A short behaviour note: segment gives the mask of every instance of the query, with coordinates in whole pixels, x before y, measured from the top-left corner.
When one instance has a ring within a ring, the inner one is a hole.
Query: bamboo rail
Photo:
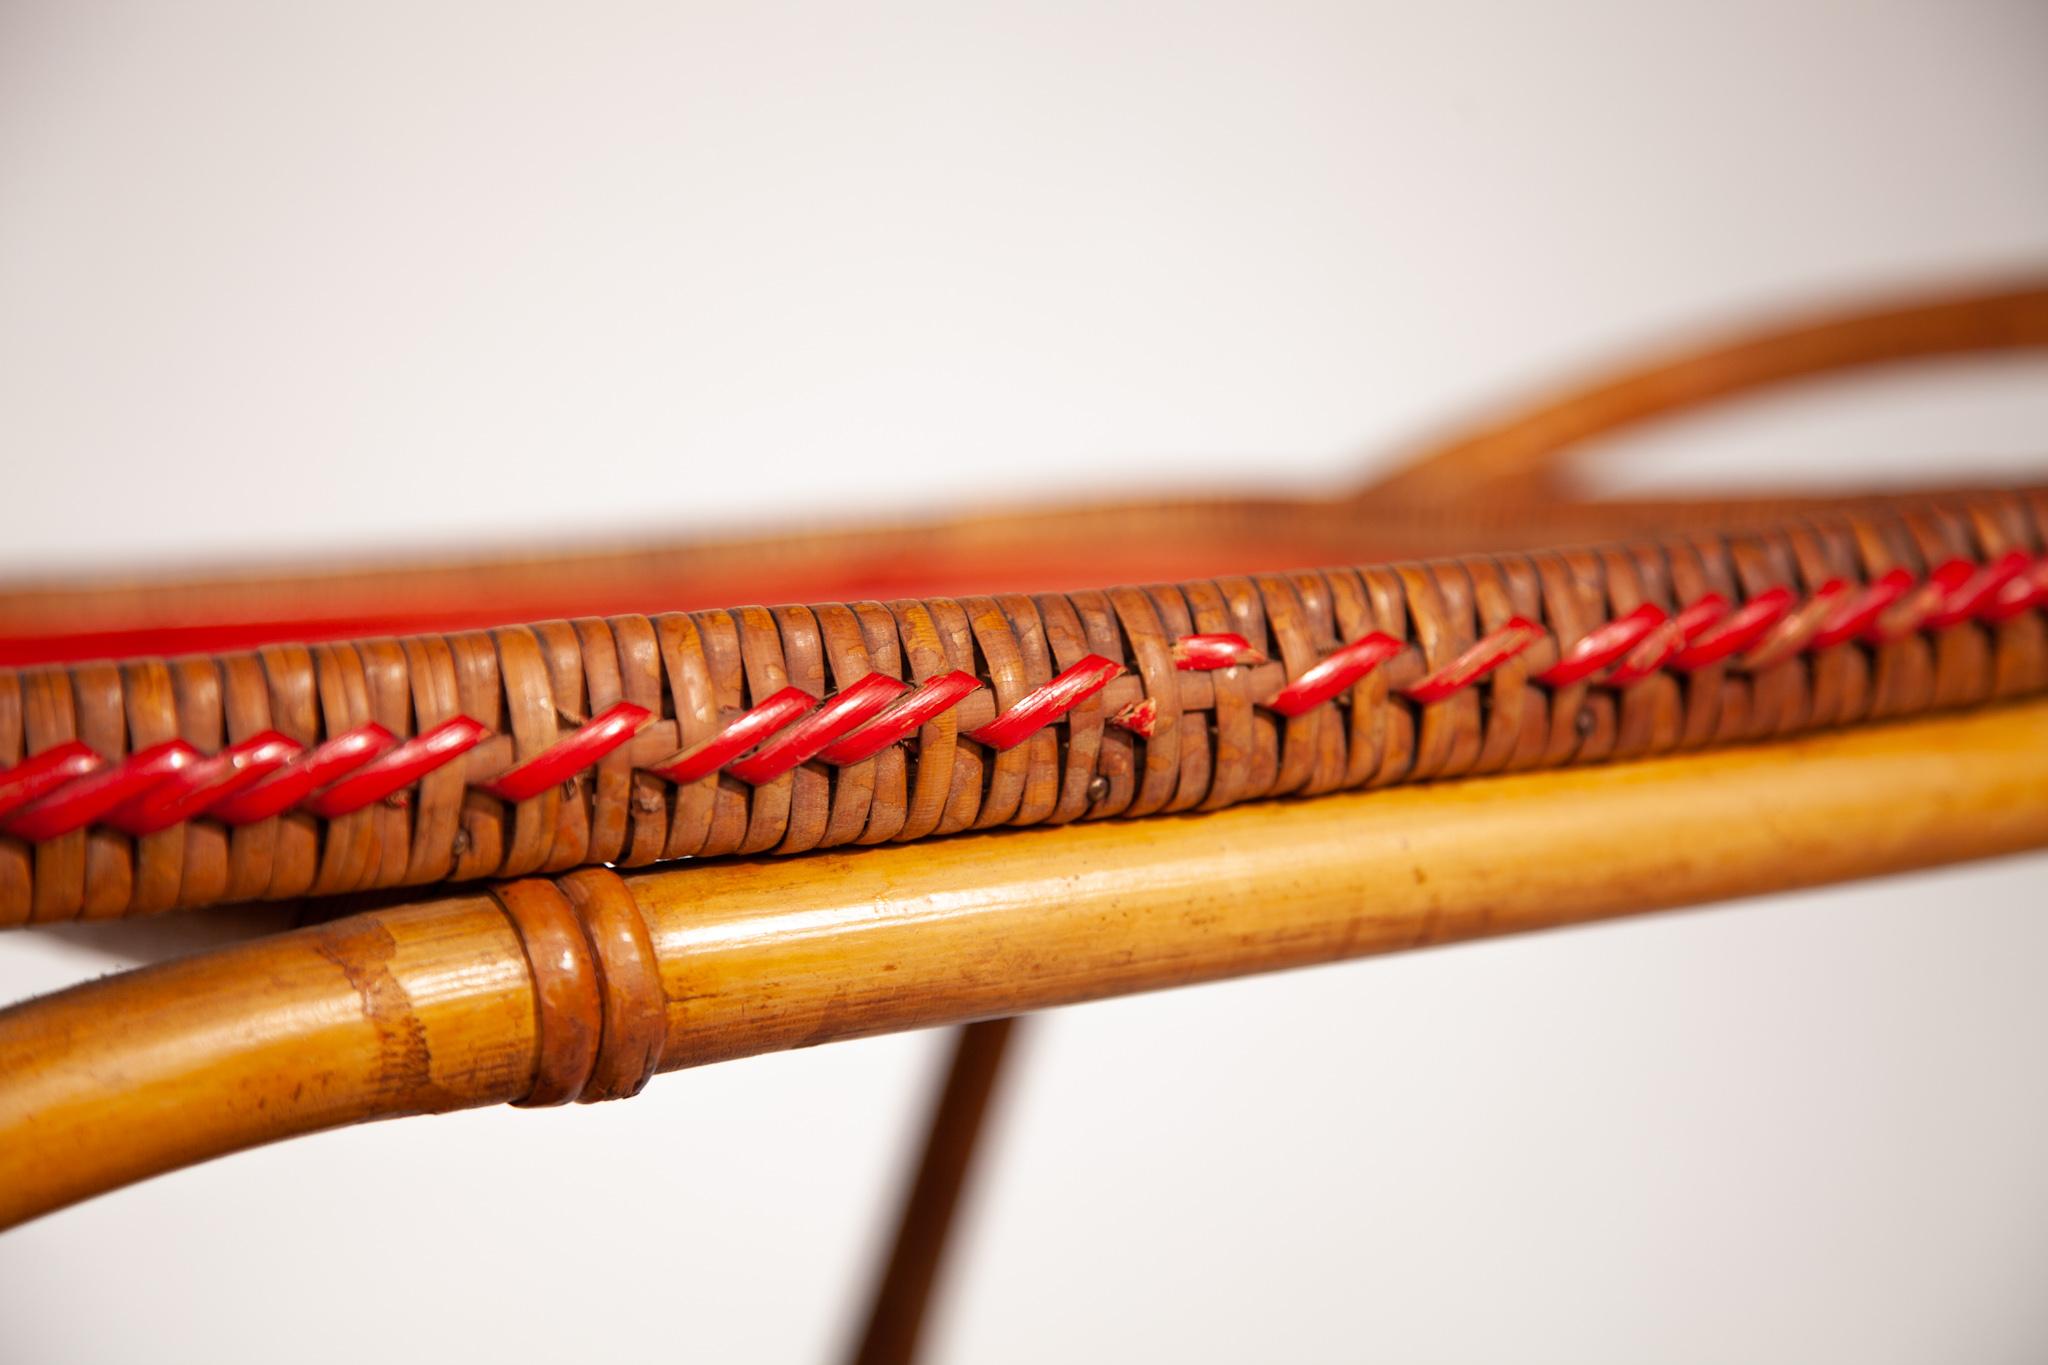
[[[827,1041],[988,1018],[1151,989],[1550,927],[2048,846],[2048,703],[2041,702],[1616,766],[1520,774],[1137,822],[1081,825],[769,861],[714,861],[619,878],[598,868],[562,879],[596,945],[583,963],[539,952],[556,883],[538,880],[387,909],[82,985],[0,1011],[0,1227],[18,1223],[134,1181],[251,1146],[353,1122],[501,1103],[631,1092],[634,1062],[669,1070]],[[612,975],[639,952],[651,957],[659,1039],[636,1033],[634,981]],[[587,1038],[574,1028],[584,1009],[603,1014]]]

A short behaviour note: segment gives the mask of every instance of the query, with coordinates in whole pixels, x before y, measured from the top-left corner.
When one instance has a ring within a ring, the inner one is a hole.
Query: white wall
[[[0,570],[682,528],[1148,480],[1335,487],[1429,429],[1680,328],[1908,280],[1974,276],[2048,258],[2048,10],[2037,3],[1096,6],[5,4],[0,11]],[[2039,859],[1094,1006],[1033,1021],[933,1342],[937,1360],[2010,1361],[2048,1356],[2048,861]],[[328,1134],[153,1182],[0,1238],[0,1360],[820,1359],[840,1341],[884,1222],[938,1040],[912,1035],[669,1076],[633,1103],[544,1113],[492,1111]],[[2048,448],[2048,366],[2015,362],[1764,401],[1610,454],[1615,480],[1912,475],[1950,454],[2018,475]],[[0,999],[103,972],[186,930],[12,936],[0,943]]]

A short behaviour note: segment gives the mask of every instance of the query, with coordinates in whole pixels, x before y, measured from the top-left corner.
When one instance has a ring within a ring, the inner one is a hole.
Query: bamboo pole
[[[470,896],[362,915],[112,976],[0,1010],[0,1227],[138,1180],[256,1145],[372,1119],[515,1101],[531,1086],[536,1039],[530,977],[516,935],[489,897]]]
[[[727,861],[651,872],[628,879],[658,956],[666,1016],[664,1070],[875,1033],[990,1018],[1113,995],[1905,870],[2048,845],[2048,703],[2033,703],[1661,760],[1240,807],[1208,815],[1006,832],[916,845],[759,862]],[[0,1227],[137,1180],[248,1146],[346,1123],[515,1100],[531,1087],[540,1055],[532,983],[519,941],[489,896],[469,895],[376,912],[95,982],[0,1012]]]
[[[908,1186],[888,1256],[874,1290],[862,1333],[849,1359],[856,1365],[906,1365],[916,1358],[930,1304],[1000,1075],[1016,1020],[1004,1018],[973,1023],[957,1031],[953,1050],[934,1104],[918,1166]]]

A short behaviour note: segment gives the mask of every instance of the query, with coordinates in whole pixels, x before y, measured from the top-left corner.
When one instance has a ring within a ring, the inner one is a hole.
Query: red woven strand
[[[726,726],[716,737],[648,770],[680,785],[707,778],[780,730],[802,717],[816,705],[816,698],[798,687],[785,687]]]
[[[1551,686],[1564,686],[1590,678],[1637,647],[1648,634],[1667,620],[1666,612],[1652,604],[1644,603],[1625,615],[1598,627],[1583,637],[1550,668],[1536,675],[1536,681]]]
[[[361,810],[398,792],[437,768],[467,752],[490,735],[488,728],[468,716],[456,716],[380,755],[305,801],[303,808],[318,816],[331,819]]]
[[[583,769],[594,765],[628,741],[654,716],[650,709],[621,700],[571,734],[532,759],[513,768],[488,783],[478,784],[478,790],[510,802],[521,802],[563,783]]]
[[[1016,746],[1075,708],[1123,672],[1123,666],[1102,656],[1090,654],[1014,704],[994,720],[968,733],[966,737],[1001,751]]]
[[[1233,633],[1198,633],[1179,637],[1171,648],[1176,668],[1189,671],[1207,671],[1266,662],[1267,656],[1255,648],[1241,635]]]
[[[100,769],[105,761],[82,741],[70,740],[36,755],[0,774],[0,828],[4,828],[4,817],[66,784]]]
[[[254,785],[301,752],[301,746],[275,731],[267,731],[171,774],[107,814],[103,822],[137,837],[158,832],[203,814],[223,800]]]
[[[1342,646],[1264,702],[1267,708],[1288,717],[1302,714],[1346,691],[1382,663],[1400,652],[1402,643],[1383,633],[1375,632]]]
[[[78,778],[24,806],[7,819],[0,830],[33,841],[47,840],[87,827],[180,770],[199,762],[202,756],[184,740],[173,740],[150,747],[115,764]]]
[[[1768,631],[1791,611],[1796,596],[1789,588],[1777,587],[1763,592],[1739,608],[1725,612],[1709,626],[1688,637],[1686,644],[1669,659],[1668,666],[1683,671],[1696,671],[1740,653],[1761,640]]]
[[[1631,685],[1663,669],[1688,643],[1726,615],[1729,609],[1726,599],[1715,593],[1708,593],[1651,631],[1638,646],[1627,654],[1608,676],[1607,685],[1618,687]]]
[[[2013,619],[2031,609],[2048,604],[2048,556],[2043,556],[2024,573],[2010,580],[1980,612],[1982,619],[1993,622],[2003,622]]]
[[[1477,642],[1448,664],[1402,690],[1405,696],[1425,704],[1440,701],[1480,680],[1529,648],[1546,634],[1541,627],[1520,617],[1512,617],[1502,626]]]
[[[1970,619],[1992,603],[1997,593],[2030,567],[2029,556],[2016,551],[2006,553],[1989,565],[1978,566],[1962,560],[1951,561],[1936,572],[1938,578],[1945,572],[1959,578],[1955,586],[1947,592],[1939,608],[1922,623],[1922,629],[1945,629]]]
[[[871,672],[772,739],[753,754],[728,766],[727,773],[753,785],[768,782],[818,755],[832,743],[858,729],[908,689],[900,680]]]
[[[309,752],[302,752],[268,777],[237,794],[216,802],[209,812],[212,817],[232,826],[248,824],[289,811],[316,791],[375,758],[398,742],[385,728],[370,722],[329,740]]]
[[[972,674],[957,670],[934,677],[875,717],[873,721],[819,751],[820,760],[837,766],[860,762],[905,739],[979,689],[982,682]]]
[[[1845,602],[1826,620],[1808,646],[1815,651],[1834,647],[1865,635],[1886,611],[1912,588],[1915,579],[1907,570],[1893,568]],[[1840,586],[1840,580],[1832,580],[1824,589]]]

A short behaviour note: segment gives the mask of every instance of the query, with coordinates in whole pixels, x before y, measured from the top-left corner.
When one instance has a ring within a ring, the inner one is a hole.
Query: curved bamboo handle
[[[1356,496],[1384,508],[1388,504],[1441,509],[1460,502],[1564,502],[1574,497],[1563,458],[1595,437],[1747,392],[1791,381],[1878,364],[1960,354],[2048,347],[2048,281],[2034,277],[1961,293],[1935,294],[1755,329],[1721,344],[1682,352],[1520,410],[1431,449]]]
[[[1860,877],[2048,845],[2048,701],[1640,764],[1519,775],[1132,824],[1093,824],[776,862],[710,863],[622,878],[588,870],[565,880],[589,942],[542,954],[557,884],[534,880],[537,915],[479,894],[386,910],[103,980],[0,1011],[0,1226],[11,1225],[142,1178],[264,1142],[373,1118],[630,1091],[649,1064],[671,1069],[839,1039],[986,1018],[1146,990]],[[623,891],[644,939],[584,893]],[[645,957],[652,981],[617,974]],[[657,1016],[658,1041],[637,1030]]]

